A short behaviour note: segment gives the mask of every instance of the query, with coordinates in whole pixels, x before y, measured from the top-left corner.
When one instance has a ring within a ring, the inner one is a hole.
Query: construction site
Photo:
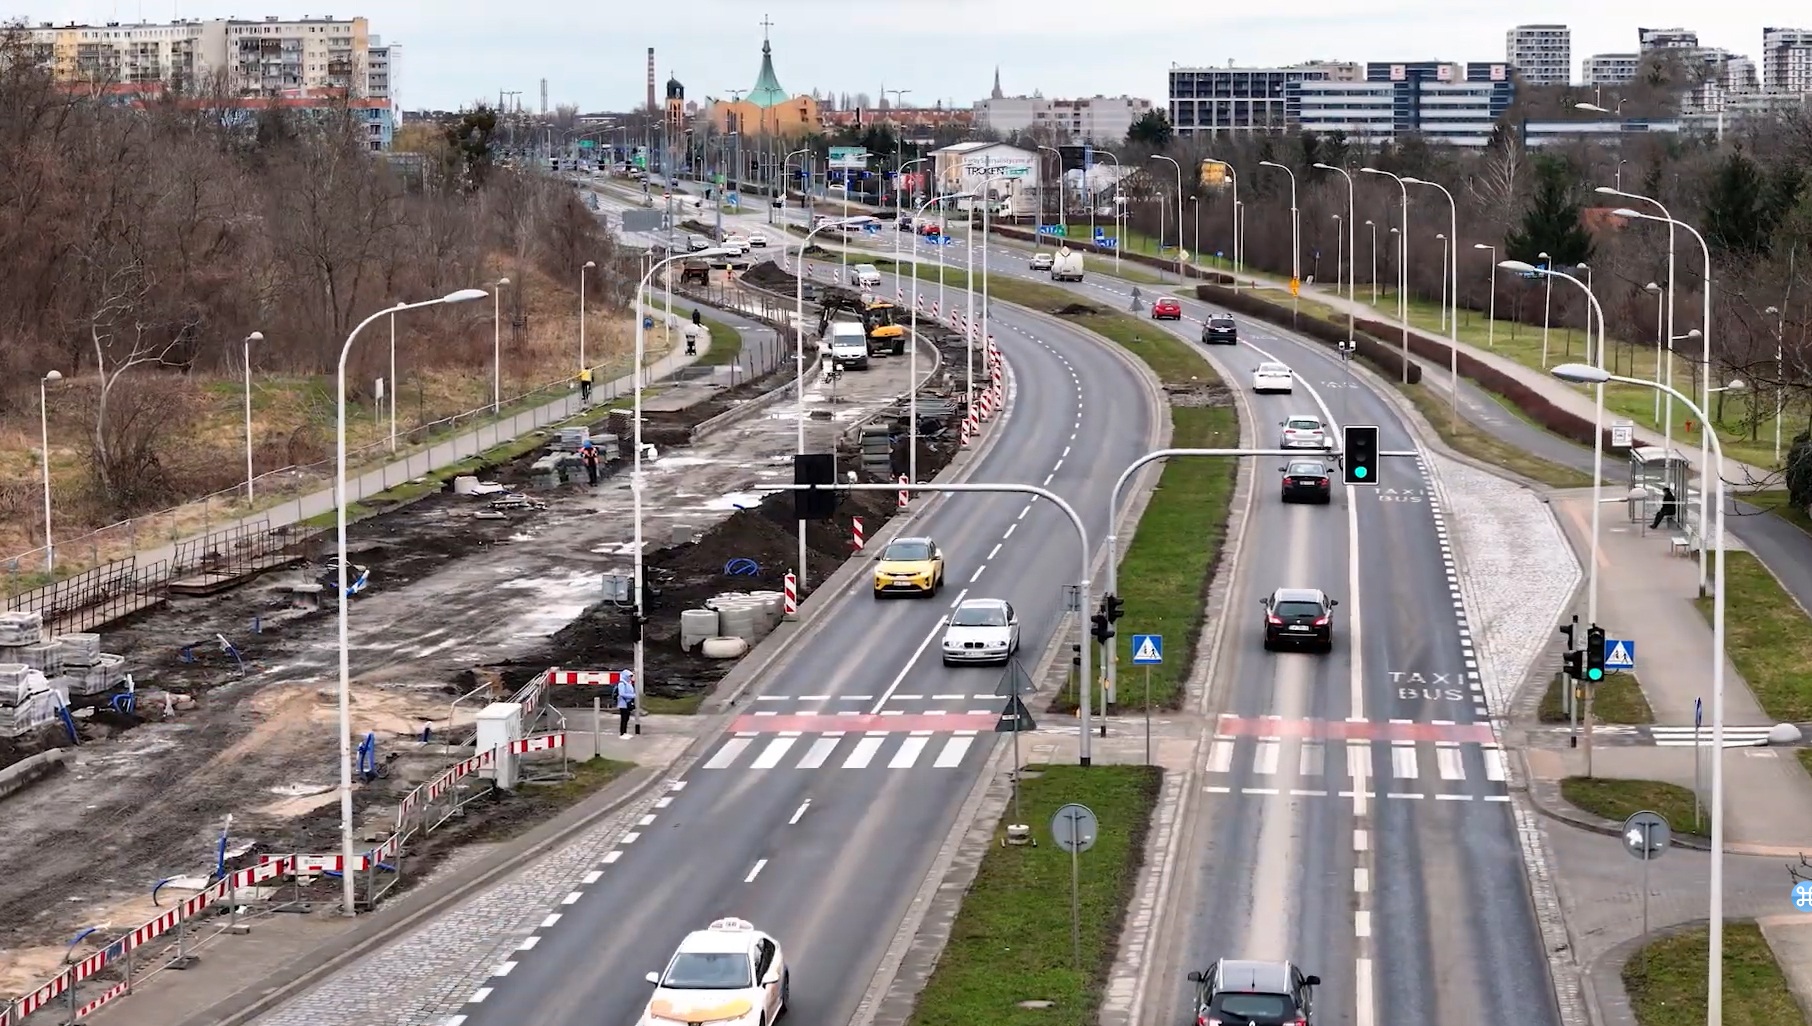
[[[272,853],[337,851],[339,834],[337,555],[331,532],[290,530],[198,592],[148,595],[105,623],[82,623],[73,670],[109,682],[67,699],[68,713],[0,740],[0,768],[61,748],[62,767],[3,797],[11,828],[0,842],[0,1001],[28,990],[63,967],[72,937],[90,927],[124,928],[158,914],[152,885],[169,877],[201,876]],[[352,734],[358,747],[357,819],[363,828],[395,821],[402,796],[471,753],[471,714],[552,668],[619,672],[633,665],[633,603],[602,599],[607,580],[632,574],[631,415],[623,401],[602,407],[588,429],[563,429],[530,454],[448,481],[446,489],[380,510],[351,526],[345,559],[349,582]],[[907,467],[905,399],[912,389],[906,357],[878,359],[862,372],[822,367],[813,355],[800,400],[791,365],[735,388],[681,381],[644,402],[643,507],[648,614],[643,695],[680,706],[710,691],[736,661],[682,648],[681,615],[724,597],[779,591],[798,558],[792,495],[763,488],[790,481],[802,407],[806,451],[838,453],[838,474],[891,482]],[[919,476],[929,479],[958,447],[964,351],[956,334],[922,322]],[[872,536],[899,510],[893,492],[850,492],[832,520],[809,522],[807,585],[823,581],[855,550],[854,519]],[[409,851],[415,875],[459,845],[547,814],[536,803],[508,798],[471,804],[462,819]],[[601,686],[550,687],[551,708],[590,707]],[[745,287],[790,297],[792,278],[765,264]],[[575,454],[585,436],[605,454],[595,487]],[[714,285],[708,301],[741,302]]]

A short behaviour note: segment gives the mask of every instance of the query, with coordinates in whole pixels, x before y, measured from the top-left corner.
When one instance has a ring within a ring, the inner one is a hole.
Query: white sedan
[[[765,248],[768,244],[768,239],[765,234],[758,232],[749,234],[747,242],[750,247],[759,248]]]
[[[1016,614],[1009,602],[999,599],[978,598],[964,600],[950,617],[941,646],[944,665],[971,664],[1006,664],[1018,650],[1020,629]]]
[[[1288,394],[1293,393],[1294,374],[1290,367],[1281,363],[1266,362],[1260,364],[1254,372],[1252,388],[1255,393],[1269,393],[1278,392]]]
[[[791,975],[777,942],[745,920],[724,918],[686,936],[663,973],[648,972],[646,979],[656,987],[640,1020],[641,1026],[667,1026],[671,1024],[710,1023],[714,1026],[755,1026],[774,1023],[787,1010]]]

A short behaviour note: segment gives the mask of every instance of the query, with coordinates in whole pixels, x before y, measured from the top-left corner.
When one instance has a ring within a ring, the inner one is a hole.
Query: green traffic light
[[[1368,473],[1368,469],[1362,465],[1354,468],[1354,476],[1362,479],[1366,477]]]
[[[1603,671],[1595,668],[1588,670],[1588,676],[1589,679],[1595,682],[1601,680],[1603,675]]]

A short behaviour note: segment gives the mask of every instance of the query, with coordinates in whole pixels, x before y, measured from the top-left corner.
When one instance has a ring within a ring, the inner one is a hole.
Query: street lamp
[[[588,260],[580,267],[579,313],[579,367],[582,372],[588,367],[586,356],[587,277],[586,272],[597,267],[595,261]]]
[[[1672,340],[1677,339],[1675,319],[1676,295],[1676,227],[1667,208],[1655,199],[1638,194],[1622,191],[1620,185],[1616,188],[1599,186],[1594,189],[1596,194],[1617,196],[1650,204],[1668,218],[1668,267],[1665,285],[1666,331],[1669,341],[1667,355],[1668,366],[1664,376],[1657,366],[1657,379],[1671,386],[1673,374]],[[1671,434],[1673,418],[1672,411],[1673,395],[1663,388],[1657,394],[1664,394],[1665,415],[1663,420],[1665,450],[1671,460],[1672,455]],[[1704,568],[1701,562],[1701,587],[1704,581]],[[1706,289],[1709,295],[1709,278]]]
[[[918,484],[917,469],[918,439],[919,422],[918,411],[917,340],[917,331],[919,300],[919,279],[916,245],[911,270],[913,288],[910,313],[909,400],[909,483]],[[975,194],[970,191],[934,197],[917,207],[914,212],[912,222],[916,229],[917,221],[930,206],[952,200],[973,199]],[[937,247],[941,279],[943,256],[943,246]]]
[[[1403,177],[1393,173],[1370,167],[1361,167],[1361,172],[1389,177],[1399,184],[1401,196],[1401,215],[1402,229],[1399,233],[1399,260],[1398,277],[1399,315],[1402,331],[1402,374],[1403,384],[1409,384],[1409,324],[1407,316],[1407,186]]]
[[[1180,165],[1175,159],[1163,154],[1152,154],[1153,159],[1166,161],[1172,164],[1176,174],[1178,219],[1177,223],[1178,239],[1178,254],[1177,259],[1179,283],[1184,282],[1182,236],[1183,200],[1182,179]]]
[[[1120,269],[1120,252],[1123,244],[1124,232],[1124,199],[1121,194],[1121,190],[1123,175],[1118,155],[1105,149],[1095,148],[1093,152],[1107,157],[1113,161],[1116,169],[1114,184],[1114,222],[1115,226],[1114,257],[1116,275]],[[1042,201],[1038,209],[1042,215]],[[1237,197],[1237,185],[1235,185],[1235,197]]]
[[[1447,198],[1450,208],[1450,219],[1451,261],[1444,266],[1450,280],[1444,285],[1448,307],[1445,318],[1449,333],[1451,367],[1454,385],[1452,393],[1452,417],[1457,420],[1457,359],[1458,339],[1457,334],[1458,298],[1457,251],[1458,238],[1457,229],[1457,203],[1449,190],[1437,183],[1415,177],[1405,176],[1403,183],[1429,187],[1438,190]]]
[[[1372,220],[1368,219],[1363,223],[1371,229],[1371,263],[1370,280],[1372,296],[1371,303],[1375,308],[1378,300],[1377,279],[1376,274],[1377,266],[1377,224]]]
[[[249,350],[252,343],[264,341],[264,337],[261,332],[254,331],[242,341],[242,355],[244,371],[244,423],[247,495],[248,506],[253,503],[254,476],[251,395],[252,386],[249,359]],[[392,433],[392,452],[395,447],[393,426]]]
[[[338,609],[338,716],[339,722],[342,873],[344,915],[357,915],[352,784],[353,753],[350,714],[350,660],[347,532],[348,524],[346,380],[347,363],[352,345],[360,333],[379,318],[414,309],[479,300],[487,294],[481,289],[462,289],[436,299],[414,303],[403,303],[372,313],[352,329],[342,347],[337,366],[336,476],[335,480]]]
[[[1439,330],[1446,330],[1448,321],[1447,310],[1448,289],[1447,270],[1450,251],[1448,234],[1438,232],[1434,237],[1441,242],[1442,252],[1441,261],[1439,265],[1441,276],[1439,307]]]
[[[1317,162],[1312,167],[1340,174],[1346,180],[1349,202],[1345,225],[1348,230],[1348,295],[1349,303],[1356,302],[1356,281],[1354,271],[1356,260],[1356,232],[1355,185],[1351,174],[1344,169],[1322,162]],[[1352,334],[1351,326],[1349,322],[1349,338]]]
[[[1575,109],[1598,113],[1609,114],[1615,117],[1620,117],[1622,105],[1628,101],[1621,98],[1616,101],[1615,110],[1605,108],[1597,103],[1591,103],[1579,102],[1574,104]]]
[[[1784,413],[1784,339],[1785,313],[1783,309],[1773,306],[1764,309],[1764,315],[1774,315],[1778,317],[1776,337],[1777,345],[1776,358],[1777,368],[1775,388],[1777,401],[1774,428],[1774,457],[1777,464],[1781,462],[1782,454],[1782,420]]]
[[[1222,165],[1231,184],[1231,194],[1233,217],[1232,231],[1233,289],[1238,290],[1238,277],[1243,267],[1243,253],[1240,223],[1241,219],[1241,204],[1238,197],[1239,193],[1237,172],[1231,163],[1211,157],[1203,159]]]
[[[46,564],[46,573],[54,573],[54,547],[52,523],[52,503],[50,461],[48,439],[47,385],[63,380],[60,371],[54,369],[45,373],[40,380],[41,448],[41,461],[43,473],[44,519]]]
[[[779,177],[775,190],[776,198],[784,202],[787,189],[787,170],[794,156],[807,155],[809,160],[810,148],[803,148],[790,151],[784,155],[780,166]],[[768,219],[770,224],[775,224],[774,207],[771,202],[769,206]],[[810,169],[802,167],[802,171]],[[802,194],[807,191],[802,188]]]
[[[1294,303],[1300,284],[1300,243],[1299,214],[1296,179],[1293,170],[1280,163],[1266,160],[1259,162],[1260,166],[1267,166],[1283,171],[1290,177],[1291,203],[1292,293]]]
[[[1666,214],[1658,216],[1626,208],[1613,210],[1614,216],[1667,223],[1685,229],[1699,242],[1703,257],[1703,288],[1701,322],[1701,357],[1705,370],[1701,378],[1701,410],[1710,408],[1710,343],[1712,280],[1711,254],[1703,236],[1690,225]],[[1708,516],[1709,489],[1707,475],[1714,472],[1710,464],[1711,426],[1701,419],[1700,516],[1701,529]],[[1707,587],[1707,557],[1701,545],[1700,562],[1700,592],[1702,597]],[[1669,296],[1673,294],[1671,267],[1672,244],[1670,239],[1670,273]],[[1721,462],[1714,471],[1721,480],[1723,468]]]
[[[1552,278],[1545,278],[1544,313],[1542,340],[1542,367],[1548,366],[1552,295]],[[1541,262],[1540,267],[1547,268],[1552,265],[1552,257],[1547,251],[1541,251],[1537,255]]]
[[[1722,1026],[1724,899],[1724,806],[1723,795],[1725,664],[1725,503],[1723,473],[1715,475],[1718,494],[1712,540],[1716,550],[1713,592],[1712,713],[1712,793],[1710,854],[1707,1026]],[[1720,467],[1724,460],[1721,444],[1706,417],[1706,412],[1685,395],[1667,386],[1636,378],[1607,374],[1602,368],[1581,364],[1562,364],[1550,372],[1565,381],[1600,385],[1608,381],[1661,389],[1672,393],[1705,427],[1705,432]],[[1741,390],[1743,383],[1737,380],[1726,387]]]
[[[1498,267],[1496,246],[1476,242],[1474,249],[1487,251],[1491,254],[1490,287],[1488,319],[1488,336],[1487,343],[1488,349],[1494,348],[1496,273]]]
[[[807,254],[813,237],[825,229],[842,227],[856,219],[844,218],[825,222],[809,229],[799,248],[799,258],[796,270],[795,323],[796,351],[796,408],[797,454],[805,454],[805,425],[806,421],[804,367],[804,295],[803,284],[807,270]],[[809,568],[807,562],[806,521],[800,520],[798,526],[798,561],[797,574],[800,590],[805,590]]]
[[[494,337],[493,398],[493,415],[500,415],[501,397],[501,360],[500,305],[501,289],[511,284],[509,277],[501,277],[493,283],[494,315],[493,319]]]
[[[1048,151],[1057,158],[1059,173],[1057,177],[1058,190],[1057,203],[1061,236],[1067,238],[1067,206],[1064,191],[1065,172],[1062,165],[1062,155],[1060,151],[1053,147],[1040,144],[1035,144],[1038,151]],[[1041,184],[1039,203],[1040,216],[1042,216],[1043,200],[1043,193]],[[1042,173],[1040,177],[1042,183]]]

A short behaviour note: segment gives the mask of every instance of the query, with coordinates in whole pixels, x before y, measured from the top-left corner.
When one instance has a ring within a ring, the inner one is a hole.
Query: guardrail
[[[560,750],[565,774],[565,729],[522,738],[458,762],[405,796],[398,805],[395,828],[377,845],[354,856],[350,866],[343,854],[261,854],[254,865],[218,875],[204,888],[154,918],[123,933],[16,1000],[0,1004],[0,1026],[20,1026],[33,1015],[53,1008],[63,1010],[63,1022],[76,1022],[132,992],[133,988],[165,969],[187,967],[195,958],[191,950],[209,937],[199,937],[207,919],[226,915],[226,922],[211,935],[246,932],[245,918],[287,909],[307,911],[300,889],[310,879],[349,872],[364,875],[362,907],[370,908],[399,882],[409,840],[430,832],[459,815],[466,805],[490,790],[462,788],[460,782],[495,766],[499,751],[522,755]],[[95,932],[92,928],[77,935],[70,945],[71,951]],[[84,994],[84,984],[105,985],[98,993]],[[285,896],[283,888],[269,886],[277,881],[294,884]]]

